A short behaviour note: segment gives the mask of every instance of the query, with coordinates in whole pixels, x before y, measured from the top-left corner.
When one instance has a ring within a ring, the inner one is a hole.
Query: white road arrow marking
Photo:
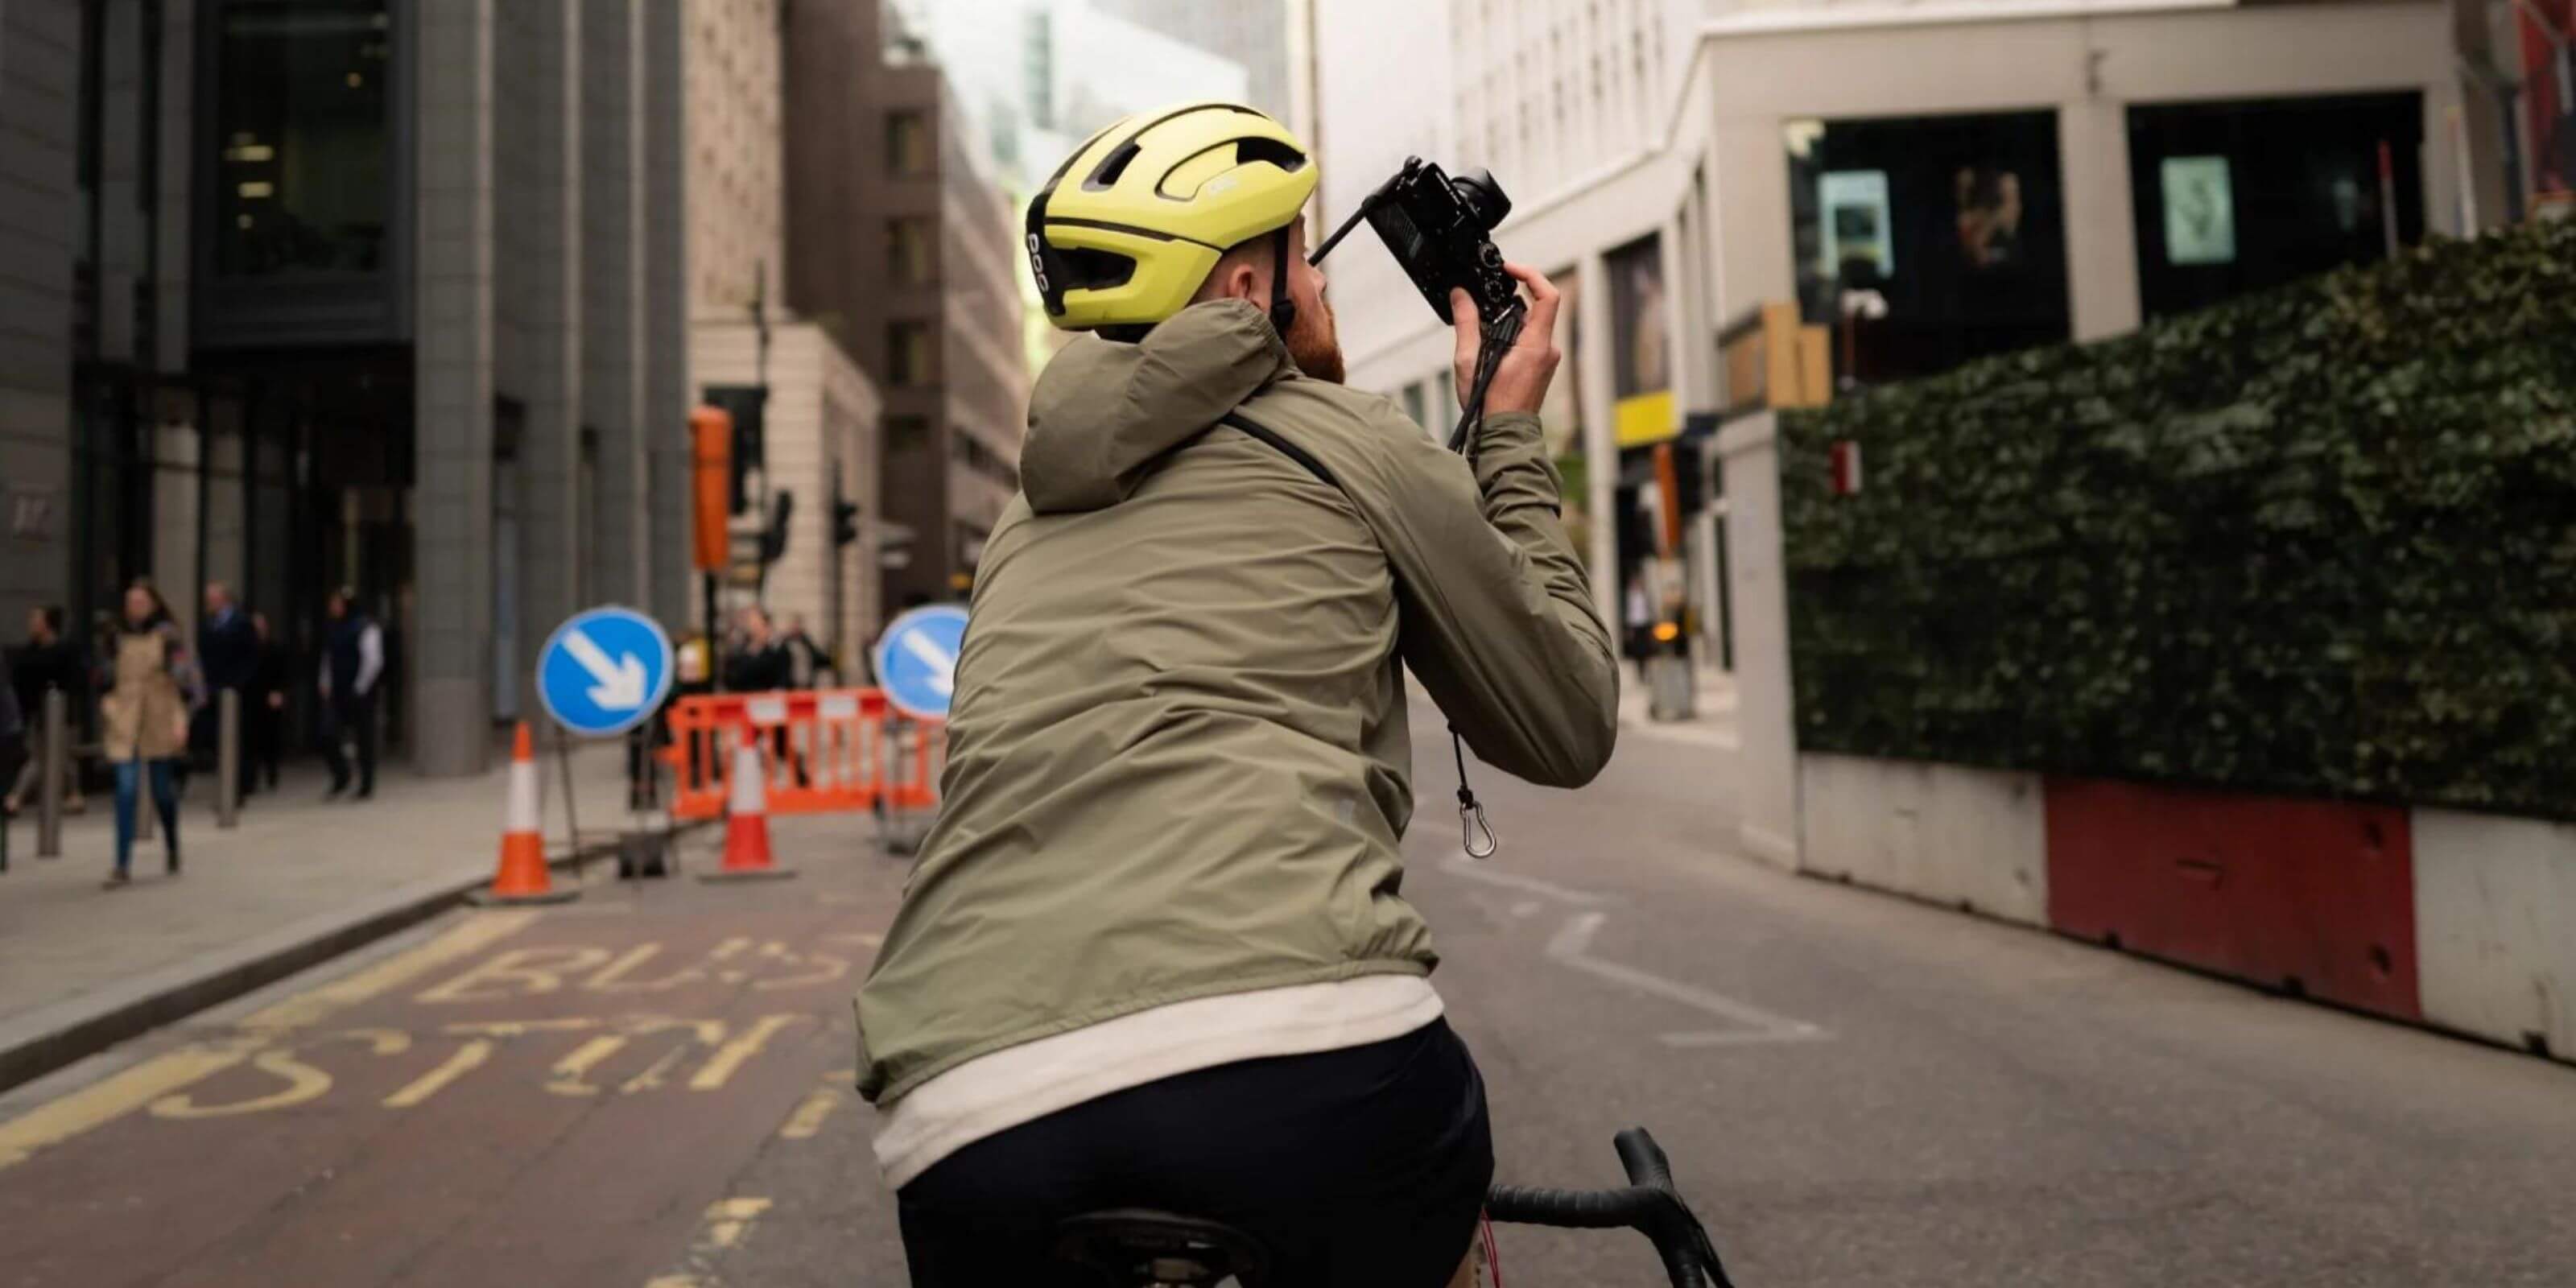
[[[648,677],[644,663],[635,653],[627,652],[615,661],[585,632],[573,629],[564,636],[564,650],[598,682],[587,691],[589,699],[603,711],[631,711],[644,706],[649,695]]]
[[[906,650],[931,668],[929,682],[934,691],[943,696],[952,695],[956,657],[942,649],[923,633],[915,631],[904,635],[901,642]]]

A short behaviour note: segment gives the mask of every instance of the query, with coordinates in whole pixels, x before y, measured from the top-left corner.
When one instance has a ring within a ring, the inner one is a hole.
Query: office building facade
[[[121,582],[148,575],[179,608],[207,581],[225,581],[277,622],[290,649],[310,655],[326,591],[345,584],[389,626],[388,732],[428,773],[474,773],[490,758],[496,725],[535,711],[527,677],[548,629],[582,603],[628,601],[675,619],[685,604],[686,248],[680,167],[648,164],[680,153],[680,8],[627,0],[11,0],[0,13],[0,94],[8,103],[7,157],[27,176],[0,197],[0,218],[14,228],[76,231],[58,260],[39,241],[11,284],[11,416],[7,433],[12,516],[44,514],[10,539],[6,596],[106,610]]]
[[[1016,221],[938,63],[880,0],[813,0],[792,10],[788,41],[788,304],[846,342],[882,398],[880,600],[887,613],[919,603],[963,597],[986,538],[1017,487],[1029,378],[1022,343]],[[848,94],[852,66],[870,67],[860,94]]]
[[[1562,391],[1546,417],[1557,451],[1585,460],[1584,528],[1601,608],[1615,619],[1653,550],[1641,514],[1662,502],[1650,458],[1660,444],[1699,459],[1718,416],[1747,392],[1727,389],[1720,338],[1767,302],[1834,331],[1832,377],[1862,383],[1911,378],[2029,345],[2098,338],[2292,277],[2495,223],[2504,214],[2501,171],[2478,93],[2463,81],[2462,7],[2446,0],[2138,5],[2107,15],[2084,5],[1546,0],[1448,0],[1404,19],[1419,32],[1358,35],[1357,0],[1322,0],[1317,54],[1327,217],[1345,215],[1406,149],[1493,169],[1516,202],[1497,242],[1568,287]],[[1451,340],[1373,246],[1335,259],[1335,297],[1353,381],[1427,409],[1444,402]],[[1691,603],[1712,644],[1721,631],[1714,521],[1703,511],[1689,552]],[[1409,121],[1360,136],[1337,122]],[[1447,51],[1436,70],[1418,68],[1423,45]],[[1844,326],[1846,306],[1884,312]]]

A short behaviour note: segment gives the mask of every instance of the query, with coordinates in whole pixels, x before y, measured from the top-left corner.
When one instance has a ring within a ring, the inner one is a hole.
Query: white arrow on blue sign
[[[931,605],[906,612],[887,627],[873,652],[878,682],[891,705],[906,716],[925,721],[943,721],[947,717],[954,688],[955,672],[968,620],[966,609],[952,605]]]
[[[537,669],[538,693],[547,713],[570,732],[592,738],[622,734],[650,717],[667,695],[674,677],[673,652],[669,638],[652,618],[629,608],[608,605],[579,612],[555,630],[542,651]]]

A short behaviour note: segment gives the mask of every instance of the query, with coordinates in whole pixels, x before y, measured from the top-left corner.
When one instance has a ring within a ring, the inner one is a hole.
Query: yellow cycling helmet
[[[1307,149],[1285,127],[1253,108],[1226,102],[1198,102],[1126,117],[1091,138],[1055,172],[1027,208],[1026,245],[1044,305],[1053,324],[1068,331],[1159,323],[1186,306],[1223,252],[1264,233],[1275,233],[1284,285],[1288,231],[1317,184],[1317,170]],[[1284,336],[1294,315],[1284,289],[1274,291],[1273,323]]]

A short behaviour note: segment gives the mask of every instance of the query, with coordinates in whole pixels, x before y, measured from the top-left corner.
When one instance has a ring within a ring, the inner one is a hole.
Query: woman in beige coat
[[[147,780],[163,826],[168,872],[175,876],[180,870],[177,785],[179,758],[185,755],[190,716],[205,697],[194,662],[164,602],[148,582],[138,581],[126,591],[121,627],[114,639],[102,711],[104,727],[103,753],[114,767],[116,843],[114,871],[105,884],[110,890],[128,885],[138,792]]]

